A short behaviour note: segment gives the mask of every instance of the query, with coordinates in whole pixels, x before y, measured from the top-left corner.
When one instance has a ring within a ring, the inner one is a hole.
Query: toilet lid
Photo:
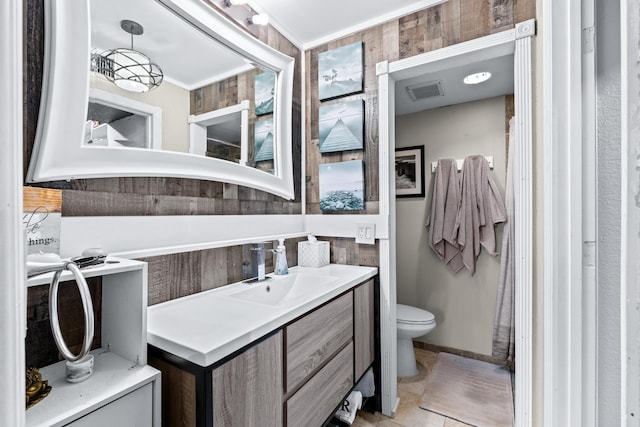
[[[435,321],[435,316],[431,312],[418,308],[401,304],[397,304],[397,310],[396,317],[398,322],[405,323],[415,323],[426,324],[431,323]]]

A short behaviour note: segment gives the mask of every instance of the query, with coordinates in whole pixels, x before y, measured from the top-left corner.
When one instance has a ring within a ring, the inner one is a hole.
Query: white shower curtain
[[[517,131],[514,117],[509,122],[508,160],[507,167],[505,202],[507,214],[507,220],[503,229],[500,271],[494,323],[492,356],[512,363],[515,358],[515,281],[514,234],[515,230],[514,223],[515,208],[513,191],[514,187],[513,179],[515,162],[515,132]]]

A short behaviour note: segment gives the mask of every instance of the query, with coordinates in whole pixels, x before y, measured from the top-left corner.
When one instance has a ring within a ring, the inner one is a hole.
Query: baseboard
[[[397,410],[399,406],[400,402],[400,397],[396,397],[396,400],[391,414],[391,418],[395,418],[396,416]]]
[[[418,348],[436,353],[443,352],[478,360],[500,365],[508,366],[512,371],[515,368],[514,363],[487,355],[459,349],[432,344],[414,340],[413,343],[414,348]]]

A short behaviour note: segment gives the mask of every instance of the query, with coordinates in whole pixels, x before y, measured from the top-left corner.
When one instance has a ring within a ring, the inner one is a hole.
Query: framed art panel
[[[320,106],[319,111],[319,148],[321,153],[337,152],[342,151],[363,149],[364,129],[364,100],[356,100],[340,103]]]
[[[396,197],[425,197],[424,178],[424,146],[412,146],[414,147],[396,148],[395,153],[395,175]]]
[[[354,160],[345,162],[321,164],[319,166],[319,177],[320,209],[323,211],[341,211],[364,210],[364,162],[361,160]]]
[[[318,54],[318,92],[319,100],[321,101],[346,95],[363,91],[363,43],[360,41]]]

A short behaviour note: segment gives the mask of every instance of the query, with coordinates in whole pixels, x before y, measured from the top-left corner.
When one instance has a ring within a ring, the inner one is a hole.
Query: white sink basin
[[[264,282],[244,285],[246,288],[237,292],[227,295],[231,298],[272,306],[288,305],[300,300],[308,298],[313,295],[323,293],[325,285],[334,282],[338,278],[331,276],[324,276],[312,274],[302,274],[298,273],[272,279]]]
[[[321,268],[301,267],[290,267],[288,275],[274,277],[268,281],[252,284],[236,283],[154,305],[148,308],[147,327],[147,337],[148,343],[203,367],[207,367],[313,309],[368,279],[375,276],[377,269],[372,267],[354,266],[332,264]]]

